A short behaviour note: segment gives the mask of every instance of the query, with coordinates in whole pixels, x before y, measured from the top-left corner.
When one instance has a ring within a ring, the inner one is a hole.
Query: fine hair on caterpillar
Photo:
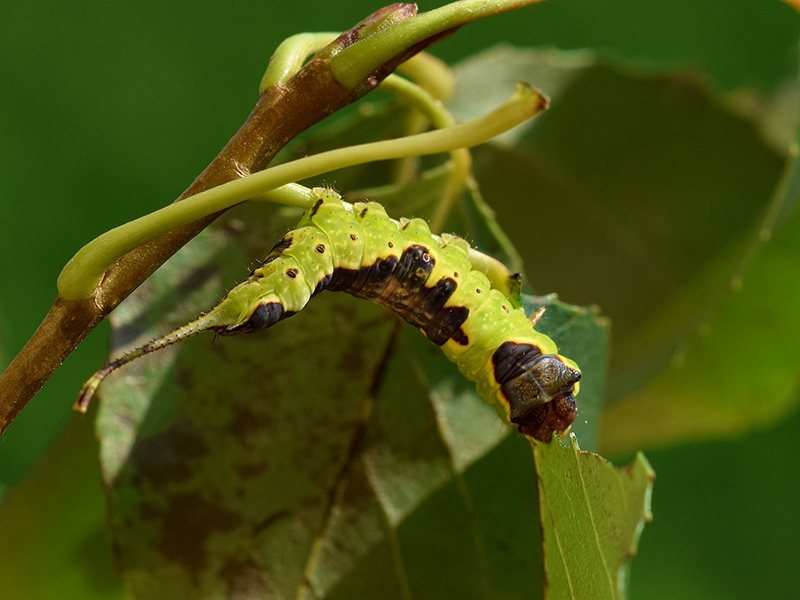
[[[581,373],[576,364],[558,353],[555,343],[546,335],[534,329],[536,318],[528,319],[520,305],[518,277],[495,260],[471,248],[465,240],[451,234],[433,235],[423,219],[391,219],[380,204],[373,202],[346,203],[331,189],[315,188],[316,201],[306,211],[295,229],[286,234],[245,281],[234,287],[216,307],[194,321],[107,364],[85,383],[75,407],[84,412],[95,390],[111,371],[144,355],[206,330],[224,336],[261,331],[303,309],[312,296],[322,291],[343,291],[390,309],[423,332],[476,387],[479,395],[494,406],[500,418],[522,433],[547,443],[555,433],[563,437],[578,414],[575,401]]]

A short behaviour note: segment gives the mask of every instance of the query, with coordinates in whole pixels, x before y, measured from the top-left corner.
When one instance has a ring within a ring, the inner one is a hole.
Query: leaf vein
[[[586,484],[580,460],[577,460],[578,456],[578,450],[574,448],[573,450],[575,454],[577,469],[581,482],[582,489],[584,496],[598,552],[608,581],[611,598],[616,596],[613,577],[610,571],[603,552],[601,542],[592,508],[588,490]]]

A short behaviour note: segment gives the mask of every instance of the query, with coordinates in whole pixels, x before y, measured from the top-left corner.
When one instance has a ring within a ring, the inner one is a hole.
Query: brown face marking
[[[577,407],[572,392],[561,395],[548,403],[537,407],[522,419],[515,423],[516,428],[522,433],[545,443],[551,442],[553,432],[562,438],[577,417]]]
[[[521,344],[511,341],[507,341],[502,344],[495,351],[492,357],[495,379],[501,386],[523,374],[526,366],[531,365],[538,361],[542,355],[541,351],[538,347],[531,344]]]
[[[544,355],[532,364],[526,365],[522,374],[501,386],[501,391],[510,404],[512,421],[523,417],[536,406],[546,403],[567,392],[571,393],[575,383],[580,379],[581,373],[565,365],[556,355]]]
[[[567,365],[557,355],[543,354],[539,348],[531,344],[520,344],[508,340],[496,349],[492,357],[495,378],[510,407],[509,419],[520,427],[524,422],[529,430],[533,430],[542,423],[546,423],[550,433],[542,433],[548,440],[553,431],[563,432],[571,423],[578,409],[575,409],[570,421],[566,407],[570,402],[574,409],[574,384],[580,379],[581,373]],[[558,411],[549,406],[559,400]],[[560,426],[567,423],[562,429],[553,428],[556,424]],[[542,439],[531,433],[526,434]]]

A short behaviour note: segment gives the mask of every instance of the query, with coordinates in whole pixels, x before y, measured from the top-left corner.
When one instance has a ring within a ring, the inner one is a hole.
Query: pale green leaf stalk
[[[389,77],[380,84],[379,88],[390,92],[407,100],[411,105],[420,110],[435,127],[443,129],[455,125],[455,119],[435,97],[420,86],[399,77]],[[431,221],[431,228],[435,231],[440,231],[445,220],[451,209],[454,202],[462,190],[465,183],[470,176],[472,163],[471,156],[467,148],[458,148],[450,152],[452,163],[447,184]]]
[[[452,127],[456,121],[440,101],[449,97],[454,84],[449,68],[445,63],[427,53],[419,53],[404,63],[397,69],[412,78],[412,82],[392,74],[379,84],[379,88],[404,99],[417,109],[437,128]],[[270,87],[284,84],[299,71],[308,57],[330,45],[338,37],[335,32],[303,33],[288,38],[276,49],[259,87],[260,94]],[[455,200],[459,195],[471,171],[471,157],[466,147],[451,151],[452,164],[448,182],[431,224],[433,231],[439,231]]]
[[[270,87],[284,84],[299,71],[308,57],[317,52],[335,40],[339,34],[332,32],[320,32],[316,33],[303,33],[292,36],[283,41],[278,47],[271,58],[269,65],[261,81],[259,88],[260,94]]]
[[[423,13],[360,41],[344,49],[331,58],[331,70],[338,81],[347,87],[353,89],[362,84],[371,74],[391,57],[435,35],[443,33],[475,20],[503,12],[538,3],[544,0],[461,0],[431,11]]]
[[[438,100],[445,101],[451,97],[455,85],[449,65],[440,59],[426,52],[421,52],[398,66],[397,71],[412,80]]]
[[[546,108],[548,101],[546,97],[526,84],[521,83],[512,97],[496,109],[482,116],[454,126],[407,137],[353,146],[326,152],[273,167],[197,194],[106,232],[82,248],[65,266],[58,279],[58,291],[61,298],[71,300],[91,298],[109,265],[126,253],[158,236],[185,224],[248,200],[262,200],[306,208],[312,203],[311,191],[299,186],[282,187],[295,181],[353,165],[380,160],[389,160],[412,155],[436,154],[479,144],[527,120]]]

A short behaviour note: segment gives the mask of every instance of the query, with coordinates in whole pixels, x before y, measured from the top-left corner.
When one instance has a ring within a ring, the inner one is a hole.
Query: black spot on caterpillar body
[[[223,336],[261,331],[303,309],[312,296],[324,290],[343,291],[390,309],[423,332],[476,387],[479,394],[495,407],[500,417],[522,433],[548,443],[554,432],[563,436],[577,415],[575,400],[581,374],[574,362],[558,354],[554,341],[537,330],[519,305],[519,278],[495,260],[472,249],[466,241],[454,235],[433,235],[423,219],[392,220],[378,202],[347,204],[332,190],[316,189],[319,199],[306,211],[297,228],[288,233],[244,282],[234,287],[218,305],[200,318],[104,366],[85,385],[75,406],[84,412],[94,391],[108,373],[138,357],[209,329]]]
[[[503,292],[493,288],[485,273],[472,267],[468,242],[453,235],[434,236],[422,219],[391,220],[381,205],[373,202],[350,205],[330,190],[320,190],[321,200],[308,210],[296,228],[280,241],[250,278],[239,286],[214,310],[220,310],[229,299],[249,307],[250,313],[230,324],[209,327],[221,335],[258,331],[301,310],[312,296],[324,290],[342,291],[392,310],[421,331],[452,360],[467,379],[476,383],[479,394],[495,406],[501,418],[523,433],[548,442],[554,431],[563,435],[578,414],[574,399],[581,373],[573,362],[557,353],[556,344],[546,335],[534,330],[532,321]],[[292,279],[283,275],[290,271],[297,274]]]

